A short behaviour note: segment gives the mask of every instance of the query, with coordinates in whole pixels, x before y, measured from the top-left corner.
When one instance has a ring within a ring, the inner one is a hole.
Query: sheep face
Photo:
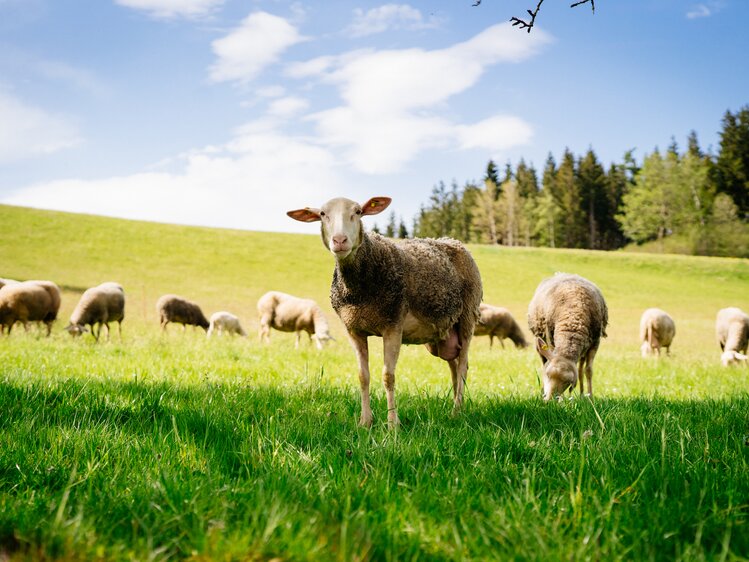
[[[307,208],[288,212],[287,215],[296,220],[304,222],[322,221],[321,234],[324,244],[337,260],[344,260],[355,253],[361,242],[363,229],[361,221],[361,216],[378,214],[383,211],[389,206],[391,199],[387,197],[374,197],[361,205],[351,200],[344,198],[335,198],[327,202],[320,208]]]
[[[654,353],[654,349],[652,347],[649,342],[643,342],[641,346],[641,354],[643,358],[651,357]]]
[[[575,363],[569,359],[554,353],[542,339],[538,338],[536,348],[543,362],[543,392],[544,400],[548,401],[554,398],[560,399],[565,391],[569,388],[573,388],[577,381],[578,375],[578,371]]]
[[[322,350],[325,344],[329,341],[336,341],[330,334],[326,333],[321,334],[316,334],[311,336],[311,338],[315,343],[317,349]]]
[[[729,350],[722,353],[721,358],[722,365],[727,367],[730,366],[745,362],[749,359],[749,356],[733,350]]]
[[[70,333],[74,338],[79,336],[83,334],[84,332],[88,332],[89,330],[87,326],[80,324],[72,324],[72,323],[67,326],[64,329]]]

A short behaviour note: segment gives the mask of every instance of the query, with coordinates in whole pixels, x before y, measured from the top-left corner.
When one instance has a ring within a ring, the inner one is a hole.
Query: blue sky
[[[319,205],[332,196],[345,196],[362,201],[376,194],[393,196],[392,210],[409,222],[437,182],[480,180],[490,157],[500,165],[524,158],[541,170],[549,151],[559,158],[566,146],[580,156],[591,146],[606,166],[634,147],[637,159],[674,138],[683,145],[690,130],[695,130],[703,147],[717,147],[720,121],[726,110],[736,111],[749,103],[749,3],[745,0],[597,0],[595,15],[587,5],[571,9],[568,2],[546,0],[531,34],[509,27],[509,17],[524,15],[532,0],[485,0],[476,8],[471,0],[393,2],[185,0],[0,0],[0,203],[169,222],[259,230],[310,232],[316,229],[286,218],[285,210]]]

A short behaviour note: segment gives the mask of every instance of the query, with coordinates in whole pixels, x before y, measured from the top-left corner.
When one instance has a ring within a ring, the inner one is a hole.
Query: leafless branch
[[[531,11],[529,8],[527,11],[531,19],[525,20],[514,16],[509,20],[512,22],[512,26],[519,26],[519,29],[524,29],[529,33],[534,26],[536,18],[544,1],[545,0],[538,0],[535,10]],[[590,3],[593,13],[595,13],[595,0],[578,0],[569,5],[572,8],[585,4]],[[476,7],[482,4],[482,0],[474,0],[472,6]]]

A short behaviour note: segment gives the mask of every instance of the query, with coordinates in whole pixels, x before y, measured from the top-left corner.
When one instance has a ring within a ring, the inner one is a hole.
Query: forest
[[[558,161],[550,152],[541,172],[522,158],[514,168],[509,162],[502,170],[490,159],[480,181],[468,181],[461,187],[456,180],[449,187],[442,181],[435,185],[428,200],[414,219],[410,234],[420,237],[453,237],[466,242],[504,245],[613,250],[624,248],[646,251],[749,258],[749,109],[748,105],[736,112],[726,111],[721,122],[717,153],[702,150],[694,130],[689,135],[682,150],[674,138],[665,151],[655,149],[637,162],[631,150],[625,152],[621,161],[612,163],[606,169],[591,146],[584,155],[576,155],[566,148]],[[385,228],[375,228],[389,236],[407,237],[410,233],[405,223],[391,214]]]

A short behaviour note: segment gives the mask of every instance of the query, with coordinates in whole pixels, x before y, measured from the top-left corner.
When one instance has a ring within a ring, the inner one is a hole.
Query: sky
[[[393,2],[248,0],[0,0],[0,203],[163,222],[266,231],[316,232],[316,227],[291,220],[284,212],[343,196],[362,202],[374,195],[393,197],[391,208],[408,226],[437,183],[481,181],[489,160],[515,166],[521,158],[541,171],[549,153],[559,161],[565,148],[581,156],[591,147],[606,167],[632,148],[637,159],[674,140],[682,146],[693,129],[704,149],[718,150],[721,117],[749,105],[749,0],[603,0],[572,8],[569,1],[545,0],[531,34],[508,25],[512,16],[524,17],[535,0],[462,0]]]

